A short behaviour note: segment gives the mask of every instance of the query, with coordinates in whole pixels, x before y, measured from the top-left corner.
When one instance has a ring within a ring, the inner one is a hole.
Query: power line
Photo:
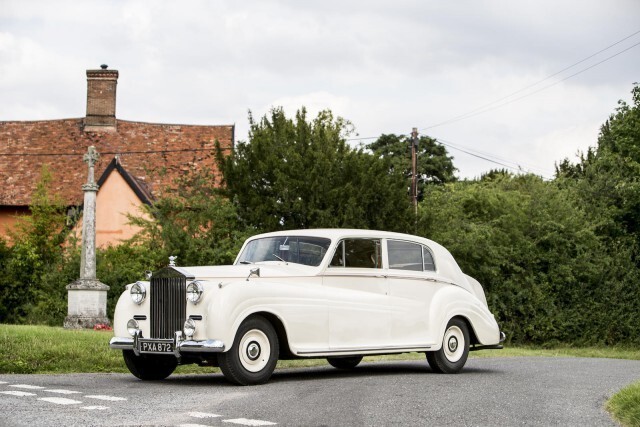
[[[470,149],[466,147],[462,148],[459,144],[457,144],[437,138],[436,141],[441,144],[452,149],[462,152],[466,154],[498,165],[519,172],[525,172],[543,176],[543,178],[549,178],[548,171],[542,168],[525,165],[523,163],[515,162],[509,160],[501,159],[499,157],[491,155],[483,155],[474,150]]]
[[[640,33],[640,30],[628,36],[595,53],[536,82],[509,94],[498,99],[483,105],[460,115],[436,124],[420,129],[422,131],[463,120],[507,105],[538,93],[585,72],[639,45],[640,41],[604,59],[562,79],[529,93],[505,102],[501,102],[516,95],[540,84],[586,61],[611,48]]]
[[[640,44],[640,42],[634,44],[608,57],[559,80],[541,88],[505,102],[501,102],[538,85],[612,48],[634,36],[640,34],[639,30],[596,52],[538,81],[496,100],[479,107],[466,113],[427,127],[421,129],[422,131],[430,129],[469,118],[507,105],[538,93],[585,72],[624,53]],[[521,165],[488,153],[481,154],[477,150],[474,154],[471,149],[465,149],[457,147],[452,143],[448,143],[441,139],[437,139],[441,144],[469,155],[513,170],[522,171],[523,169]],[[378,137],[361,137],[357,138],[346,139],[346,141],[359,141],[380,138]],[[541,173],[543,169],[536,167],[532,169],[538,169]],[[506,162],[517,166],[515,167],[504,163]],[[409,136],[408,135],[400,133],[399,135]],[[529,171],[533,168],[528,167]]]

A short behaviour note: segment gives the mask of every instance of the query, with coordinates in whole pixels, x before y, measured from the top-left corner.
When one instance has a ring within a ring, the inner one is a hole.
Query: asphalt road
[[[469,360],[463,372],[457,375],[432,374],[426,362],[381,362],[361,365],[354,372],[343,372],[330,367],[278,370],[266,386],[240,387],[228,384],[220,374],[177,375],[160,382],[143,382],[127,374],[24,375],[0,375],[0,426],[143,425],[190,426],[280,425],[301,426],[384,426],[388,425],[427,426],[616,426],[603,409],[604,401],[617,390],[640,378],[640,361],[570,358],[493,358]]]

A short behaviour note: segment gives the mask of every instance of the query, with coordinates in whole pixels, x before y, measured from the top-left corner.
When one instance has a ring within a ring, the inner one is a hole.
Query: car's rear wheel
[[[332,366],[338,369],[349,370],[353,369],[362,361],[363,357],[361,356],[354,356],[352,357],[331,357],[327,358],[328,363]]]
[[[166,378],[173,373],[177,366],[177,360],[175,356],[171,355],[158,355],[144,354],[137,357],[132,350],[123,350],[123,356],[126,365],[132,374],[136,377],[143,380],[161,380]]]
[[[469,333],[467,325],[462,319],[456,318],[450,320],[445,331],[441,349],[437,351],[426,353],[427,361],[434,372],[443,373],[457,373],[461,371],[465,364],[468,357],[469,349]]]
[[[234,383],[244,385],[260,384],[269,380],[275,368],[279,355],[278,337],[271,323],[261,316],[254,316],[245,320],[241,325],[235,337],[234,342],[230,350],[218,355],[218,361],[225,378]]]

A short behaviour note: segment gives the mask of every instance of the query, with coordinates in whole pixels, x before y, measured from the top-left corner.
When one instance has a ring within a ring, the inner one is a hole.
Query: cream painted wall
[[[148,217],[148,215],[143,215],[141,211],[141,207],[143,203],[137,196],[118,171],[114,169],[100,188],[97,194],[96,205],[96,247],[104,247],[110,245],[117,245],[122,241],[132,237],[141,229],[128,224],[127,214]],[[75,230],[78,236],[81,236],[82,226],[82,220],[80,217]]]

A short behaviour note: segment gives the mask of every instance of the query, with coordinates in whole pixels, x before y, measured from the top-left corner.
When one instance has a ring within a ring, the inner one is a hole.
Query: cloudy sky
[[[473,178],[493,168],[509,167],[552,177],[555,163],[595,144],[600,126],[616,108],[619,98],[629,102],[633,83],[640,81],[640,0],[497,0],[293,1],[234,1],[192,0],[186,1],[0,0],[0,120],[35,120],[84,117],[86,108],[86,71],[104,63],[119,71],[117,117],[124,120],[188,124],[236,124],[236,140],[246,140],[248,111],[261,118],[273,106],[283,106],[289,115],[304,105],[313,115],[326,108],[354,123],[353,144],[371,142],[382,133],[410,134],[412,127],[445,143],[462,178]]]

